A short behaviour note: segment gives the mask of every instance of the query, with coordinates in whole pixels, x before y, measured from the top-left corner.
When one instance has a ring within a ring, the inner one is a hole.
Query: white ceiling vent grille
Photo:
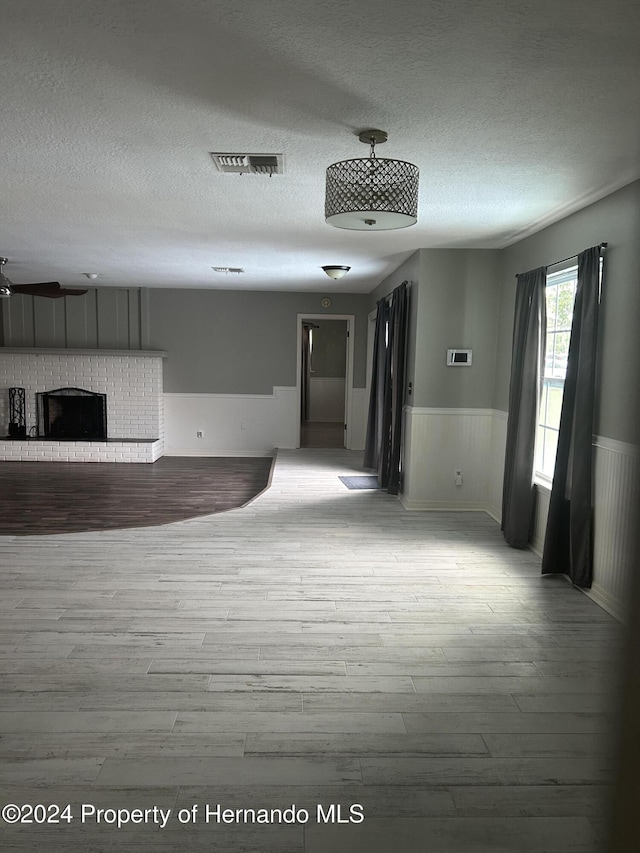
[[[212,152],[211,156],[218,170],[225,173],[274,175],[283,174],[284,166],[282,154],[253,154],[231,153],[220,153]]]

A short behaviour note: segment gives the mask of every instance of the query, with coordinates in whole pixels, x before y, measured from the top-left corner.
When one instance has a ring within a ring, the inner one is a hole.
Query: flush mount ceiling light
[[[350,266],[338,265],[327,265],[322,267],[323,270],[331,279],[336,280],[340,279],[350,271]]]
[[[371,145],[369,158],[352,159],[334,163],[327,168],[326,177],[325,217],[327,223],[336,227],[351,230],[391,230],[409,227],[417,222],[419,167],[404,161],[376,158],[374,145],[386,142],[388,137],[385,131],[371,129],[360,132],[359,137],[360,142]]]

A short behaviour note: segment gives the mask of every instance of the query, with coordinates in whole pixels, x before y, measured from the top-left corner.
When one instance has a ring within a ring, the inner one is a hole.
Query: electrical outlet
[[[454,482],[456,486],[461,486],[463,482],[462,473],[461,469],[456,469],[454,472]]]
[[[196,433],[196,437],[201,439],[202,437],[203,439],[203,432],[202,430],[198,430]]]

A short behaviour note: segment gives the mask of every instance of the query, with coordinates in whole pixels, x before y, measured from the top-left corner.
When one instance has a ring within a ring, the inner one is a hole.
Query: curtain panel
[[[310,370],[309,357],[309,347],[310,343],[309,326],[303,322],[302,329],[301,351],[302,365],[301,393],[300,400],[301,407],[300,416],[302,422],[307,422],[309,418],[309,374]]]
[[[506,541],[511,547],[523,549],[528,546],[533,525],[535,506],[535,494],[533,480],[535,440],[541,397],[546,329],[546,304],[545,300],[546,266],[517,275],[517,282],[509,395],[509,405],[503,486],[502,517],[501,527]]]
[[[377,302],[377,311],[374,336],[372,373],[363,465],[364,467],[378,471],[382,450],[387,349],[386,341],[389,306],[385,297]]]
[[[391,494],[397,495],[401,489],[403,408],[405,390],[408,317],[408,284],[404,282],[392,292],[390,305],[385,298],[378,302],[375,333],[371,390],[363,466],[377,471],[379,485]]]
[[[593,571],[593,498],[592,494],[593,438],[598,317],[600,296],[600,269],[601,247],[597,246],[586,250],[578,256],[578,276],[559,429],[558,444],[543,553],[542,573],[566,573],[576,586],[587,588],[591,586]]]

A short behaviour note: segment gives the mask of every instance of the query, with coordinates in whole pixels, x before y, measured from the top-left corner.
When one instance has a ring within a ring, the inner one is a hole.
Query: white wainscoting
[[[600,605],[618,618],[625,618],[629,589],[629,571],[632,559],[631,550],[638,520],[634,513],[637,508],[640,489],[640,460],[637,446],[597,436],[594,441],[594,485],[595,489],[594,538],[594,576],[590,595]]]
[[[438,509],[479,510],[487,511],[489,507],[489,472],[492,461],[494,409],[457,409],[405,407],[405,452],[404,463],[405,477],[401,500],[405,508],[412,510]],[[454,473],[457,469],[462,472],[462,485],[455,485]]]
[[[356,450],[364,450],[366,434],[366,424],[368,413],[369,396],[367,388],[353,388],[351,399],[351,412],[349,413],[347,433],[347,445],[349,449]]]
[[[313,422],[343,422],[345,415],[345,378],[339,378],[319,377],[311,376],[309,380],[309,420]]]
[[[295,447],[296,435],[297,399],[295,387],[274,387],[273,395],[255,395],[172,393],[165,394],[165,455],[184,456],[267,455],[275,448],[291,449]],[[197,431],[202,431],[203,437],[197,438]]]
[[[534,514],[534,522],[532,535],[529,544],[530,547],[537,555],[542,556],[549,507],[550,495],[550,490],[545,486],[536,485],[535,489],[536,493]]]
[[[506,445],[507,421],[508,416],[506,412],[499,410],[492,410],[491,434],[490,439],[490,448],[488,460],[487,481],[487,512],[497,521],[501,523],[504,467]]]
[[[272,395],[165,393],[164,398],[165,456],[195,456],[268,455],[276,448],[291,449],[296,447],[299,418],[296,387],[275,387]],[[367,397],[365,388],[353,388],[347,434],[349,449],[360,450],[364,448]],[[203,437],[197,438],[197,431],[202,431]]]
[[[608,612],[620,619],[624,618],[626,600],[628,595],[629,569],[631,562],[631,544],[637,520],[633,513],[637,504],[640,486],[640,463],[637,446],[597,436],[594,439],[594,575],[591,590],[584,591]],[[538,487],[534,531],[530,547],[541,556],[543,550],[550,495],[549,490]]]
[[[485,510],[499,522],[501,517],[502,489],[507,420],[506,412],[487,409],[437,409],[405,407],[405,480],[401,502],[408,510]],[[637,521],[634,512],[640,498],[640,454],[637,446],[601,437],[594,437],[594,575],[592,588],[585,593],[616,618],[624,618],[628,588],[632,541]],[[538,556],[542,554],[549,505],[550,491],[543,487],[537,487],[534,527],[530,547]],[[454,486],[454,471],[458,469],[462,470],[463,482],[461,486]]]

